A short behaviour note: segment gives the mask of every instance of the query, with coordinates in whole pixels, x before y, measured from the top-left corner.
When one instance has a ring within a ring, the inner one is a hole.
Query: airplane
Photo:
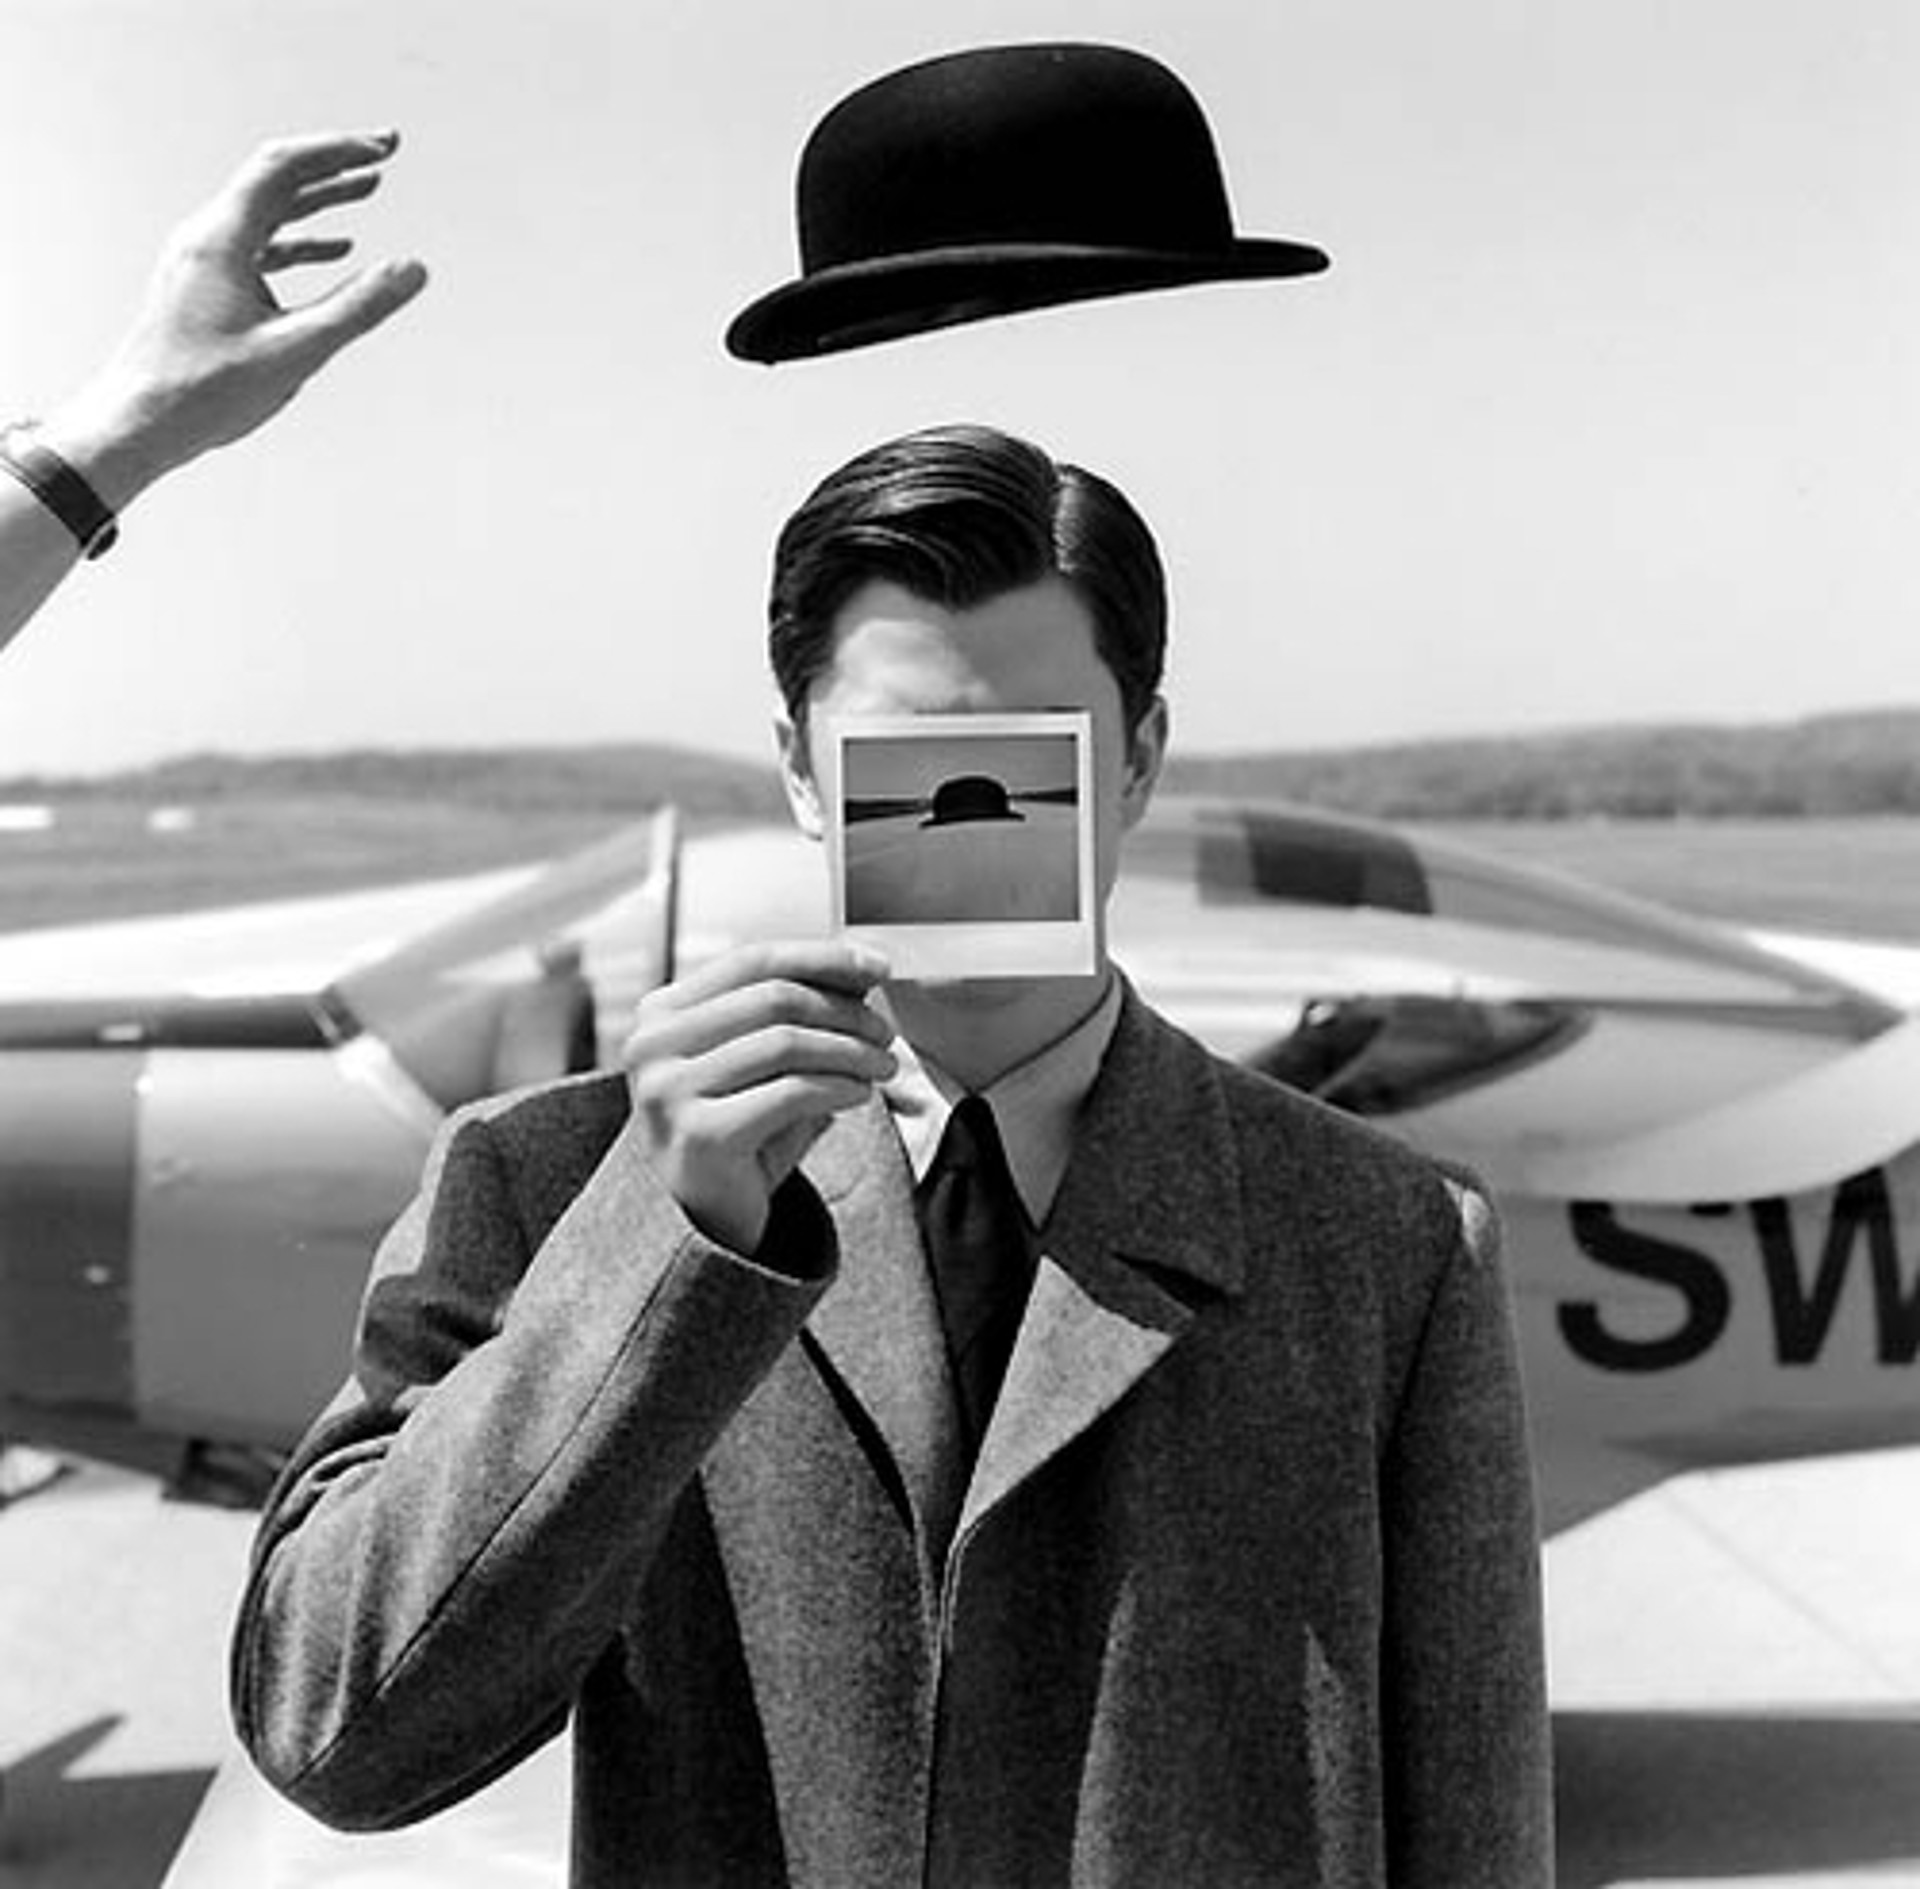
[[[1130,838],[1110,920],[1114,955],[1147,998],[1209,1044],[1482,1176],[1502,1207],[1548,1532],[1692,1468],[1920,1441],[1920,1270],[1902,1252],[1920,1209],[1920,1022],[1900,1000],[1803,953],[1414,832],[1299,807],[1168,800]],[[824,929],[828,895],[818,850],[793,833],[752,826],[684,839],[671,809],[583,854],[537,869],[227,912],[43,930],[0,940],[0,1436],[138,1467],[217,1499],[253,1499],[344,1373],[362,1277],[377,1238],[408,1198],[435,1128],[450,1109],[494,1090],[615,1062],[638,995],[743,938]]]

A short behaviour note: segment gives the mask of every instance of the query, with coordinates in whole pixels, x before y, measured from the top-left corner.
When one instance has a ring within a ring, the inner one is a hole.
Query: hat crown
[[[739,358],[770,362],[846,350],[928,330],[1051,305],[1207,282],[1312,274],[1329,266],[1325,252],[1310,243],[1235,234],[1221,163],[1200,104],[1179,78],[1151,57],[1114,46],[1058,41],[950,53],[877,78],[837,104],[819,123],[802,152],[795,189],[801,274],[749,303],[728,326],[725,346]]]
[[[1016,819],[1006,786],[995,777],[977,774],[950,776],[940,782],[932,795],[929,818],[925,824],[939,825]]]
[[[1217,249],[1233,240],[1232,218],[1213,138],[1197,101],[1173,72],[1146,56],[1118,47],[1065,43],[979,49],[930,60],[878,78],[843,100],[821,121],[803,151],[797,183],[797,219],[803,267],[810,272],[880,257],[981,243],[1067,245],[1176,251]]]

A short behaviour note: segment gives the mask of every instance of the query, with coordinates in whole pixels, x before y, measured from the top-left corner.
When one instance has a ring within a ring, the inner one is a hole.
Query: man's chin
[[[919,1053],[968,1088],[982,1089],[1066,1034],[1097,1003],[1108,973],[1104,970],[1091,976],[1044,976],[890,980],[884,988],[885,1001],[897,1030]]]
[[[893,979],[889,988],[896,989],[911,1003],[939,1005],[944,1008],[984,1010],[1005,1008],[1030,998],[1043,988],[1060,983],[1059,979],[1024,977]]]
[[[886,989],[895,996],[902,1013],[989,1016],[1025,1008],[1044,1015],[1102,988],[1108,972],[1104,968],[1090,975],[1040,975],[890,979]]]

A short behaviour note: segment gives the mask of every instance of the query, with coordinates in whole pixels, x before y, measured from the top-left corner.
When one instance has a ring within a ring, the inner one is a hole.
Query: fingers
[[[299,189],[349,170],[386,162],[400,146],[398,129],[386,128],[375,131],[327,132],[279,137],[258,148],[243,167],[243,174],[271,183],[283,183]]]
[[[642,1079],[635,1079],[634,1114],[648,1136],[651,1157],[689,1220],[711,1238],[739,1253],[755,1253],[766,1227],[772,1194],[834,1114],[865,1105],[871,1093],[866,1083],[833,1076],[791,1074],[729,1095],[680,1097],[653,1092]]]
[[[270,273],[296,265],[340,261],[352,251],[352,239],[342,237],[295,239],[269,242],[260,253],[257,264],[263,273]]]
[[[789,1076],[823,1077],[858,1084],[863,1094],[895,1073],[896,1060],[886,1048],[834,1031],[813,1031],[791,1027],[778,1027],[728,1041],[703,1054],[676,1062],[670,1079],[685,1091],[712,1097],[731,1096],[750,1089],[776,1086]]]
[[[380,186],[381,172],[362,171],[299,189],[276,219],[276,227],[303,220],[340,205],[361,201],[371,196]]]
[[[664,1056],[695,1057],[734,1040],[768,1031],[795,1030],[837,1034],[873,1047],[884,1047],[893,1037],[891,1026],[864,999],[790,979],[779,979],[722,991],[702,1002],[686,1005],[678,988],[666,986],[642,999],[628,1044],[628,1060],[633,1063]]]
[[[863,1106],[869,1094],[863,1085],[824,1079],[789,1078],[783,1082],[702,1105],[710,1120],[704,1126],[719,1142],[754,1147],[761,1202],[766,1202],[828,1128],[833,1115]],[[752,1251],[758,1247],[757,1231],[751,1245],[738,1249]],[[756,1216],[764,1227],[763,1205]]]
[[[750,945],[726,954],[685,978],[649,992],[640,1000],[623,1059],[649,1086],[681,1095],[732,1093],[791,1071],[837,1075],[870,1084],[893,1074],[892,1026],[866,999],[887,968],[876,952],[830,939]]]
[[[861,1097],[896,1073],[897,1060],[885,1044],[891,1033],[884,1021],[851,1000],[813,992],[813,1001],[788,1003],[777,990],[764,989],[724,997],[691,1013],[643,1021],[629,1039],[624,1058],[634,1073],[635,1094],[644,1102],[674,1109],[705,1099],[735,1096],[749,1090],[776,1088],[789,1077],[820,1078],[856,1085]]]
[[[703,1105],[705,1132],[713,1138],[757,1147],[765,1160],[770,1143],[787,1141],[803,1127],[814,1138],[831,1115],[864,1107],[871,1093],[866,1084],[833,1077],[795,1075],[726,1097],[709,1098]]]
[[[762,982],[777,981],[800,983],[862,998],[890,974],[885,958],[868,948],[831,939],[755,943],[723,954],[686,977],[649,994],[648,1002],[671,1008],[684,1008],[703,1003],[727,991]]]
[[[382,173],[372,167],[386,161],[398,147],[398,132],[331,134],[277,141],[259,151],[241,173],[239,224],[259,236],[258,266],[264,274],[299,264],[341,260],[352,249],[351,239],[336,237],[278,237],[277,230],[339,206],[365,200],[379,187]],[[425,288],[425,265],[410,259],[386,263],[348,278],[308,304],[288,310],[277,325],[277,337],[304,375],[391,317]]]
[[[625,1052],[634,1109],[651,1159],[694,1224],[739,1252],[752,1252],[764,1228],[770,1196],[835,1113],[863,1106],[895,1069],[891,1027],[866,1001],[888,968],[877,953],[832,939],[744,946],[643,998]]]
[[[426,285],[429,275],[423,263],[412,259],[381,264],[350,277],[311,302],[280,316],[277,329],[284,343],[304,357],[302,373],[310,372],[344,346],[375,328],[415,298]]]
[[[218,236],[249,249],[257,247],[282,223],[338,202],[362,198],[377,186],[377,174],[370,167],[387,162],[399,145],[397,131],[368,133],[325,133],[278,139],[259,147],[208,206],[206,216]]]

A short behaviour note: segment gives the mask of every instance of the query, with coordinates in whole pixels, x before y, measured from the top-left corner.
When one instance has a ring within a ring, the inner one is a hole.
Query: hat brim
[[[761,296],[738,314],[726,331],[725,346],[738,359],[769,363],[846,351],[949,326],[1066,303],[1221,281],[1288,277],[1319,273],[1330,265],[1327,253],[1311,245],[1279,239],[1238,239],[1228,248],[1201,252],[1038,244],[999,244],[946,247],[822,268]]]
[[[919,823],[920,829],[943,828],[965,825],[1001,823],[1025,823],[1025,816],[1017,811],[970,812],[944,815],[936,813],[924,817]]]

